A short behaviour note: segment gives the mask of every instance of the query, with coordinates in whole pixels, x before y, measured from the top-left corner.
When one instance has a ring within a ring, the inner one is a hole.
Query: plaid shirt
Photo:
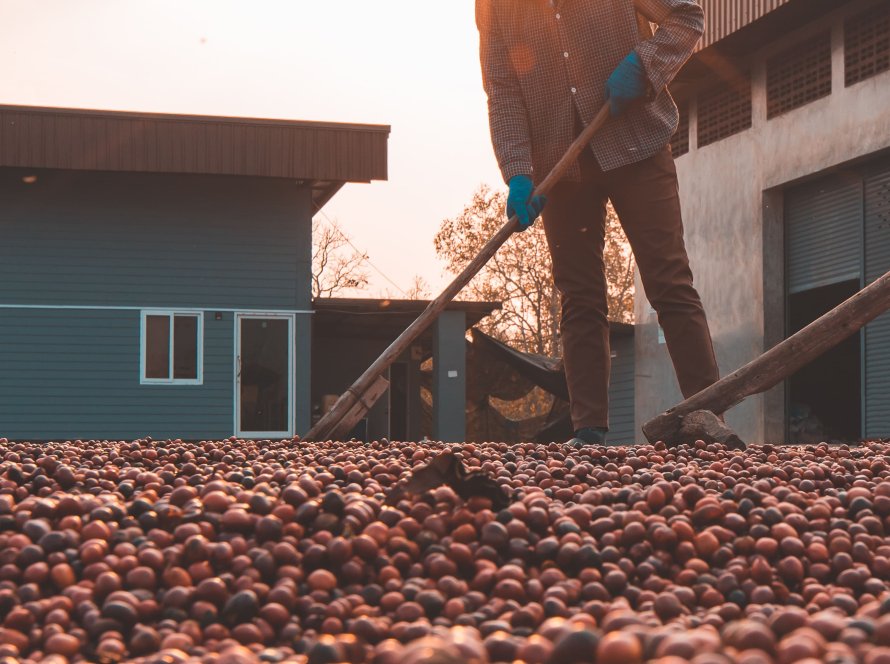
[[[596,135],[590,145],[602,169],[608,170],[648,158],[667,145],[678,124],[678,111],[666,87],[692,53],[704,29],[703,11],[694,0],[476,0],[476,19],[480,34],[480,52],[484,87],[487,94],[492,141],[505,183],[516,174],[528,174],[540,182],[573,142],[575,109],[586,126],[605,102],[605,80],[631,49],[636,49],[644,66],[652,94],[646,103],[634,105],[617,118],[612,118]],[[656,33],[641,36],[636,12],[658,26]],[[581,177],[577,163],[566,177],[574,179]]]

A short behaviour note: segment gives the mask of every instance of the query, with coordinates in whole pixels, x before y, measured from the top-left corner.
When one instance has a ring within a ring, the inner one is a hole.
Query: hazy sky
[[[338,221],[358,246],[369,253],[371,261],[405,289],[417,273],[438,291],[448,280],[433,250],[433,237],[442,219],[458,213],[480,183],[503,186],[490,146],[485,100],[479,70],[473,1],[339,0],[0,0],[0,103],[141,111],[391,124],[389,182],[348,185],[323,209],[327,216]],[[396,289],[373,271],[371,293]]]

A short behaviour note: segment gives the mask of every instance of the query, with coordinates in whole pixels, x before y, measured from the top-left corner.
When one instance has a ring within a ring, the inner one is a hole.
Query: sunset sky
[[[430,2],[346,0],[178,0],[0,0],[0,103],[118,110],[391,124],[389,182],[347,185],[324,209],[393,281],[406,290],[415,275],[421,275],[437,292],[449,280],[433,250],[433,237],[442,219],[458,213],[480,183],[503,186],[491,150],[478,59],[473,0]],[[374,270],[368,295],[399,292]]]

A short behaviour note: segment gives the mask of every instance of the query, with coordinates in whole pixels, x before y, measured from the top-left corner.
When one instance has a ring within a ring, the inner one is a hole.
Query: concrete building
[[[707,310],[722,374],[734,371],[890,269],[890,3],[885,0],[703,0],[708,29],[701,48],[680,73],[671,88],[682,114],[672,145],[679,176],[688,247],[698,288]],[[843,345],[781,385],[728,411],[728,422],[748,441],[841,440],[890,436],[890,315],[884,315]],[[636,419],[638,425],[681,399],[654,312],[642,296],[637,301]]]

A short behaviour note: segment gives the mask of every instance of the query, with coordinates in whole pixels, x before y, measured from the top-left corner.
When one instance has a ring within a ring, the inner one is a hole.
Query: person
[[[570,443],[576,447],[607,442],[610,359],[606,280],[603,259],[606,204],[611,199],[633,251],[647,298],[657,313],[683,396],[688,397],[716,381],[719,375],[707,319],[694,283],[684,242],[677,178],[668,143],[678,124],[678,111],[666,87],[690,56],[703,31],[704,15],[696,0],[476,0],[483,84],[487,97],[493,147],[503,177],[508,186],[507,215],[517,215],[520,231],[531,225],[541,213],[552,262],[553,278],[562,303],[560,329],[574,435]],[[543,179],[605,102],[610,105],[610,117],[568,172],[552,189],[547,200],[532,196],[534,183]]]

